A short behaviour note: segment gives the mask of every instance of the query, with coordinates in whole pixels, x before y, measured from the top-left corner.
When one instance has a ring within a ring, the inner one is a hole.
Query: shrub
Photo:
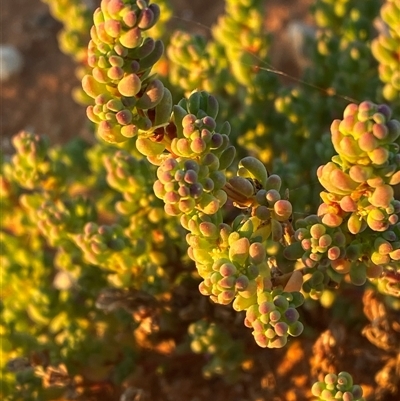
[[[240,381],[240,374],[255,364],[257,351],[247,335],[249,331],[260,348],[285,348],[303,336],[315,337],[306,312],[323,304],[348,325],[354,324],[344,315],[352,302],[360,303],[373,290],[376,305],[390,310],[382,317],[391,336],[377,344],[371,328],[365,328],[366,337],[388,353],[385,368],[395,377],[396,368],[389,364],[400,341],[396,316],[400,291],[400,202],[394,197],[400,180],[398,68],[400,45],[395,12],[400,10],[399,2],[387,1],[380,10],[387,29],[376,38],[371,23],[379,14],[379,1],[316,1],[313,10],[317,26],[315,35],[308,38],[310,64],[296,86],[282,86],[269,62],[270,37],[264,29],[262,1],[226,1],[226,11],[211,30],[211,40],[177,30],[167,36],[168,3],[143,0],[104,0],[94,12],[88,47],[84,46],[90,15],[83,2],[47,0],[55,17],[62,20],[65,28],[59,38],[61,48],[81,62],[82,89],[74,91],[76,100],[85,103],[97,142],[91,145],[78,138],[65,146],[51,146],[44,137],[25,131],[12,138],[16,154],[2,158],[3,333],[5,361],[3,383],[5,400],[91,399],[101,392],[103,399],[144,399],[150,390],[140,388],[141,371],[159,377],[158,387],[170,373],[164,358],[169,354],[182,359],[192,351],[204,355],[202,362],[204,376],[223,375],[230,382]],[[320,399],[361,400],[363,391],[346,371],[336,375],[330,367],[313,373],[312,394]],[[397,393],[398,379],[373,392],[377,398]]]

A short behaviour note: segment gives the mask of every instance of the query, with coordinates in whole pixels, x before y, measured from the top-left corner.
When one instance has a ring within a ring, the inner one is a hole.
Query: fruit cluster
[[[245,325],[253,329],[253,333],[256,343],[261,347],[276,348],[280,348],[286,345],[288,336],[297,337],[303,332],[304,325],[299,321],[299,314],[296,308],[302,305],[304,301],[303,295],[299,292],[293,292],[289,293],[279,290],[275,290],[271,292],[267,291],[257,294],[257,303],[249,307],[246,312]]]
[[[380,34],[372,43],[371,48],[372,53],[379,63],[379,76],[384,85],[382,93],[385,100],[396,103],[400,95],[400,73],[398,68],[400,56],[400,37],[398,16],[400,12],[400,5],[398,1],[394,0],[389,0],[382,5],[380,15],[384,25]]]
[[[59,190],[65,182],[62,172],[64,166],[58,161],[50,158],[48,152],[48,143],[47,139],[38,135],[34,135],[26,131],[22,131],[12,138],[12,143],[17,152],[12,158],[12,167],[6,167],[7,173],[22,187],[28,189],[35,189],[42,185],[48,189]]]
[[[192,213],[195,208],[210,215],[215,213],[226,203],[226,194],[222,189],[226,182],[224,172],[233,162],[235,155],[235,148],[229,143],[230,125],[225,123],[217,133],[214,118],[218,111],[218,104],[214,98],[205,92],[195,92],[189,98],[184,109],[185,104],[174,106],[172,117],[176,128],[177,136],[171,141],[170,146],[172,156],[164,159],[156,172],[158,179],[154,185],[155,194],[166,203],[165,209],[168,214],[175,215]]]
[[[364,401],[363,392],[362,388],[358,385],[354,385],[352,376],[346,372],[341,372],[337,375],[332,373],[326,375],[323,381],[315,383],[312,387],[312,394],[317,397],[316,401],[342,400],[343,401]]]
[[[123,142],[135,136],[140,132],[147,132],[165,123],[170,114],[172,103],[171,94],[164,86],[160,80],[150,75],[151,69],[163,54],[164,46],[162,41],[143,36],[143,32],[153,27],[160,16],[160,9],[156,3],[150,4],[145,0],[138,0],[134,3],[121,0],[110,0],[101,2],[101,7],[94,12],[94,25],[91,30],[91,40],[89,44],[88,63],[92,70],[91,74],[86,75],[82,81],[83,88],[88,95],[94,99],[95,105],[88,106],[87,113],[90,120],[99,125],[98,130],[100,137],[109,142]]]
[[[365,101],[359,105],[351,104],[346,107],[343,116],[343,120],[335,119],[331,126],[332,142],[338,155],[333,157],[331,162],[319,168],[317,174],[320,182],[327,191],[320,194],[324,202],[317,213],[322,216],[322,222],[331,227],[339,227],[345,218],[347,222],[347,228],[353,235],[361,232],[368,227],[375,231],[385,231],[392,225],[397,223],[400,203],[394,199],[394,192],[392,187],[400,182],[399,164],[400,166],[399,147],[396,141],[400,134],[400,122],[391,119],[391,109],[384,105],[378,105]]]
[[[167,53],[170,69],[168,77],[172,84],[182,89],[183,92],[190,93],[195,88],[201,88],[211,93],[216,94],[221,91],[225,83],[223,77],[228,74],[224,69],[228,67],[222,62],[224,54],[223,50],[214,42],[207,43],[205,38],[199,34],[195,36],[183,31],[175,31],[171,37],[171,41],[167,49]],[[217,76],[216,75],[222,79],[217,80],[208,78]]]

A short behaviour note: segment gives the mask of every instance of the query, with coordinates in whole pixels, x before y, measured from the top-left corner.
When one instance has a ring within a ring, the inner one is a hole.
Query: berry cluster
[[[391,119],[391,110],[385,105],[376,105],[370,102],[363,102],[358,106],[351,103],[345,110],[343,120],[335,120],[331,126],[333,144],[338,154],[332,158],[331,162],[319,168],[317,173],[321,184],[328,190],[321,193],[323,201],[318,210],[319,216],[311,216],[295,221],[296,230],[291,239],[291,243],[284,251],[284,256],[290,260],[301,258],[304,265],[303,273],[307,275],[302,289],[313,297],[320,297],[326,287],[337,286],[346,274],[350,275],[351,281],[356,285],[363,285],[367,278],[374,279],[381,276],[385,266],[397,270],[399,258],[398,214],[400,210],[400,202],[394,199],[393,186],[399,182],[399,148],[396,141],[400,134],[400,125],[398,121]]]
[[[207,160],[215,161],[214,165],[201,164],[193,160],[181,158],[180,160],[172,158],[166,159],[158,169],[157,173],[158,179],[154,185],[154,189],[156,196],[165,202],[165,211],[171,215],[190,214],[196,208],[208,214],[215,214],[226,201],[226,194],[221,189],[225,183],[225,177],[217,168],[219,164],[218,159],[209,152]]]
[[[94,264],[101,264],[108,260],[109,262],[113,253],[121,252],[124,248],[128,247],[128,241],[123,232],[122,227],[117,225],[109,226],[103,225],[99,226],[94,223],[86,223],[83,233],[76,235],[75,239],[76,245],[81,248],[87,261]],[[144,251],[144,241],[139,241],[134,247],[137,255]],[[133,244],[129,244],[131,249]]]
[[[282,223],[291,216],[291,203],[281,198],[279,191],[281,182],[279,177],[275,175],[268,176],[264,166],[256,158],[246,157],[239,162],[238,175],[230,179],[224,189],[237,207],[242,209],[251,208],[251,215],[241,214],[234,220],[231,226],[221,222],[219,213],[211,216],[200,213],[183,216],[181,220],[182,225],[191,232],[187,236],[189,256],[195,261],[199,273],[203,280],[199,287],[201,294],[210,296],[215,303],[226,304],[233,302],[233,308],[238,311],[245,310],[249,313],[246,326],[253,327],[257,343],[263,347],[284,347],[288,335],[299,335],[303,329],[302,323],[297,322],[298,313],[292,311],[303,303],[303,297],[297,293],[285,293],[286,298],[290,300],[290,310],[286,311],[289,307],[289,302],[284,305],[279,297],[276,302],[280,310],[274,313],[273,324],[282,322],[276,326],[279,333],[273,336],[269,330],[272,326],[260,326],[255,322],[259,316],[253,314],[259,307],[259,303],[272,296],[271,300],[283,290],[272,290],[271,269],[266,248],[266,240],[279,241],[283,238]],[[281,319],[279,313],[285,316]]]
[[[359,105],[351,104],[346,107],[343,120],[335,120],[331,125],[332,141],[338,155],[333,157],[331,162],[319,168],[317,174],[320,182],[328,192],[322,192],[321,196],[324,202],[319,209],[318,214],[322,216],[322,223],[332,227],[339,227],[345,219],[349,230],[353,235],[361,232],[368,227],[375,231],[384,231],[398,220],[397,214],[400,209],[400,203],[394,199],[394,194],[392,186],[400,182],[399,164],[400,166],[399,146],[396,141],[400,134],[400,122],[391,119],[391,109],[384,105],[378,106],[366,100]]]
[[[332,373],[326,375],[323,381],[314,383],[311,390],[314,396],[319,397],[314,401],[328,401],[332,400],[351,401],[365,401],[362,388],[358,385],[354,385],[352,377],[348,372],[341,372],[337,375]]]
[[[400,5],[398,1],[393,0],[389,0],[382,5],[380,15],[384,25],[378,37],[374,39],[371,45],[371,51],[380,64],[378,69],[380,78],[384,85],[382,93],[386,100],[395,104],[399,97],[400,93],[400,74],[399,70],[400,48],[400,38],[398,16],[400,12]]]
[[[48,150],[48,140],[45,138],[26,131],[22,131],[12,138],[12,143],[15,148],[17,153],[12,156],[12,166],[6,167],[6,174],[10,175],[21,187],[28,189],[34,189],[42,186],[44,188],[49,190],[52,189],[58,190],[63,185],[64,181],[61,172],[63,167],[61,163],[54,161],[49,157]]]
[[[107,173],[107,181],[110,186],[119,192],[129,192],[135,194],[140,194],[147,188],[147,184],[151,176],[149,165],[144,162],[144,160],[138,160],[126,151],[122,150],[118,150],[111,156],[104,156],[104,163]]]
[[[246,311],[245,325],[253,329],[253,333],[256,343],[261,347],[276,348],[280,348],[286,345],[288,336],[298,337],[303,331],[303,324],[298,320],[299,314],[296,308],[302,305],[304,301],[303,295],[299,292],[294,292],[288,293],[281,290],[273,290],[272,292],[266,291],[257,293],[257,303],[249,307]]]
[[[176,85],[185,92],[190,93],[195,88],[201,88],[211,93],[217,94],[224,86],[223,69],[227,69],[226,63],[223,64],[223,50],[214,42],[206,42],[205,37],[198,35],[192,35],[182,31],[175,31],[171,38],[167,51],[167,55],[170,62],[170,70],[168,76],[172,84]],[[216,74],[222,78],[218,81],[210,78],[215,76]]]
[[[252,93],[257,92],[258,89],[254,82],[254,79],[258,80],[257,71],[253,66],[259,64],[260,60],[264,60],[268,52],[270,39],[268,34],[265,32],[261,10],[264,4],[259,0],[242,0],[238,1],[232,0],[226,1],[226,13],[219,20],[212,30],[213,36],[218,43],[224,46],[226,60],[231,60],[229,67],[232,77],[228,83],[227,90],[234,88],[230,85],[232,82],[232,78],[245,87],[250,88]]]
[[[284,251],[284,256],[290,260],[296,260],[300,258],[304,266],[304,274],[311,276],[305,278],[303,286],[303,291],[310,294],[314,298],[320,296],[325,288],[331,286],[336,286],[342,279],[344,274],[348,273],[348,268],[349,262],[343,262],[346,255],[346,237],[340,228],[332,228],[323,224],[318,216],[314,215],[310,215],[303,219],[298,219],[295,224],[296,230],[293,236],[293,241]]]
[[[37,198],[25,196],[21,198],[21,203],[29,207],[32,213],[35,209],[35,215],[34,220],[43,236],[46,238],[51,246],[57,246],[70,242],[69,234],[75,233],[79,233],[82,229],[86,221],[96,218],[96,214],[92,204],[88,199],[79,196],[71,200],[54,200],[41,201],[39,207],[35,205]]]
[[[119,0],[110,0],[101,2],[101,7],[94,12],[94,25],[91,30],[91,40],[89,44],[88,63],[92,69],[92,73],[85,76],[82,81],[83,88],[87,94],[95,100],[95,105],[88,106],[87,111],[89,119],[99,125],[98,132],[101,137],[108,142],[122,142],[135,136],[140,132],[147,132],[165,123],[171,112],[172,101],[170,92],[165,88],[161,81],[149,75],[152,68],[162,55],[164,50],[163,41],[143,36],[143,32],[153,27],[160,16],[160,8],[155,4],[151,4],[146,0],[138,0],[134,2]]]
[[[154,183],[154,190],[157,197],[164,200],[166,212],[171,215],[191,214],[195,208],[209,215],[215,214],[223,205],[226,201],[226,194],[222,189],[226,182],[224,171],[232,164],[235,156],[235,148],[229,144],[230,127],[228,123],[223,124],[218,133],[216,129],[216,124],[214,119],[218,112],[218,103],[214,97],[209,95],[205,92],[193,92],[187,100],[181,101],[179,105],[174,106],[172,117],[176,128],[176,137],[170,142],[171,156],[163,158],[157,171],[158,180]],[[152,161],[156,162],[153,157]]]
[[[263,278],[267,280],[268,274],[265,248],[260,242],[252,242],[242,233],[233,230],[225,224],[220,224],[219,229],[212,223],[202,222],[198,225],[198,231],[193,229],[193,234],[188,234],[187,239],[189,246],[189,256],[195,260],[201,276],[204,280],[199,287],[201,294],[209,296],[215,303],[228,304],[234,300],[233,308],[237,310],[243,310],[255,300],[258,286],[264,285]],[[195,228],[192,222],[189,227]]]

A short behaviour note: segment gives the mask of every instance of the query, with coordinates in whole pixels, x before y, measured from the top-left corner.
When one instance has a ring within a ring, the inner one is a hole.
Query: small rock
[[[23,57],[18,49],[11,45],[0,45],[0,81],[5,81],[9,79],[13,75],[18,74],[22,70],[23,64]]]
[[[310,55],[307,48],[308,46],[309,40],[314,39],[316,35],[315,28],[305,24],[300,21],[293,21],[289,23],[287,29],[287,33],[289,41],[291,44],[294,51],[294,56],[299,66],[303,69],[310,65]]]

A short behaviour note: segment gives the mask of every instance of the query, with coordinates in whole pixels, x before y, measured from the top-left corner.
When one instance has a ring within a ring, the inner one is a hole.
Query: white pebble
[[[5,81],[9,79],[12,75],[17,74],[21,71],[23,64],[23,58],[21,54],[18,49],[11,45],[0,45],[0,80]]]
[[[309,66],[310,62],[308,51],[308,40],[315,38],[315,30],[314,28],[299,21],[294,21],[288,24],[287,31],[288,37],[294,51],[294,55],[298,65],[302,68]]]

